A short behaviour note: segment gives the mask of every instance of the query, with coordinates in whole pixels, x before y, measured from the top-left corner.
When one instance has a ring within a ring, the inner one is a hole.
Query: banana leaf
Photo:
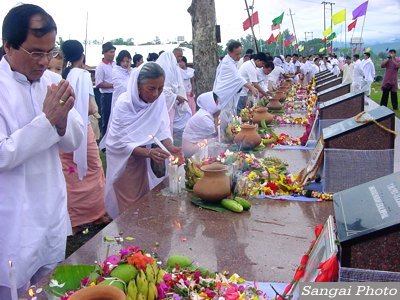
[[[191,202],[195,205],[205,209],[212,210],[218,212],[224,212],[228,210],[224,208],[219,204],[221,203],[213,203],[205,202],[199,198],[194,196],[191,198]]]
[[[67,265],[63,266],[58,266],[55,271],[51,279],[49,284],[45,287],[46,291],[56,296],[60,297],[70,290],[75,290],[81,288],[81,280],[89,276],[92,272],[96,270],[96,266],[92,265]],[[57,284],[55,286],[52,282]]]

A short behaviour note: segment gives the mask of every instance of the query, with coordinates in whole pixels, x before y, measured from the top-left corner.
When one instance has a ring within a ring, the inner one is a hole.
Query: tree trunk
[[[216,21],[215,4],[214,0],[192,0],[192,5],[187,9],[191,16],[192,22],[192,34],[193,54],[193,58],[195,73],[195,88],[194,90],[196,97],[202,93],[207,92],[212,90],[214,81],[216,68],[218,63],[216,32]]]

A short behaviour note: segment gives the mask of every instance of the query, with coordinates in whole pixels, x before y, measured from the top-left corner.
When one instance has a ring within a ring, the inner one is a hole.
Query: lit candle
[[[160,141],[158,138],[152,135],[149,135],[150,138],[154,140],[154,141],[162,150],[166,152],[171,156],[173,155],[167,150],[167,149]]]
[[[16,272],[15,267],[12,262],[13,261],[9,260],[9,269],[10,267],[9,274],[10,286],[11,296],[11,300],[18,300],[17,286],[16,277]]]
[[[176,194],[178,191],[178,166],[177,164],[178,158],[174,160],[170,159],[169,168],[169,189],[171,193]]]

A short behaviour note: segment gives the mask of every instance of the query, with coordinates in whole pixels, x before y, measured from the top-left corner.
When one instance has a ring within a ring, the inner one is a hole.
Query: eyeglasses
[[[59,50],[57,49],[55,49],[49,52],[30,52],[25,49],[21,46],[20,45],[20,49],[21,49],[26,53],[33,59],[36,60],[40,60],[46,56],[49,61],[51,58],[55,58],[59,54]]]

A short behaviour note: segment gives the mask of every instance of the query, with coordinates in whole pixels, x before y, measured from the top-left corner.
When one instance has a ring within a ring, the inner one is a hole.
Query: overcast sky
[[[184,36],[187,41],[191,41],[191,19],[187,9],[191,5],[191,0],[117,0],[113,1],[53,0],[29,1],[42,7],[53,16],[58,26],[58,34],[64,39],[77,39],[83,41],[85,37],[86,15],[88,11],[88,39],[104,41],[117,38],[133,38],[136,44],[151,41],[157,36],[164,42],[176,40],[177,36]],[[254,0],[254,11],[259,11],[260,25],[255,27],[256,37],[266,39],[270,36],[272,19],[285,12],[282,28],[293,31],[289,13],[289,7],[292,12],[297,35],[300,40],[304,40],[306,32],[313,32],[313,37],[322,37],[324,10],[320,0]],[[370,0],[364,26],[363,39],[368,43],[376,41],[389,41],[399,37],[400,31],[400,0]],[[233,38],[239,38],[250,33],[250,29],[244,32],[242,28],[242,23],[247,17],[244,0],[215,0],[217,17],[217,24],[221,25],[221,33],[223,42]],[[333,6],[333,13],[345,8],[347,9],[347,19],[351,22],[351,11],[366,0],[336,0]],[[8,11],[20,1],[12,0],[0,0],[0,17],[2,21]],[[354,37],[359,36],[361,31],[363,16],[358,21]],[[330,4],[326,9],[327,18],[327,24],[330,24]],[[344,33],[337,39],[344,42]],[[307,38],[311,39],[311,33],[307,33]],[[252,4],[253,0],[247,0],[248,4]],[[348,34],[347,41],[352,36]]]

